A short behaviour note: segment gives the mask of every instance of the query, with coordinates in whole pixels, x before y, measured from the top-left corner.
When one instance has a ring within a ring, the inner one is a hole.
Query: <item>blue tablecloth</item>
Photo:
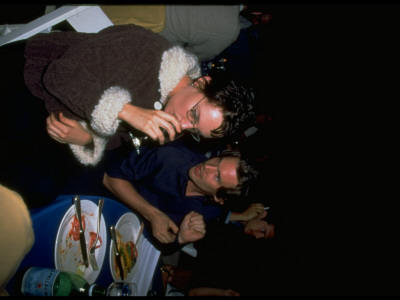
[[[64,215],[73,204],[72,200],[75,195],[62,195],[49,205],[34,209],[30,211],[35,235],[35,242],[30,251],[21,263],[19,269],[31,266],[42,267],[55,268],[54,249],[58,229]],[[103,215],[107,229],[113,224],[115,225],[121,216],[125,213],[132,211],[122,204],[115,200],[104,197]],[[107,288],[113,280],[108,262],[109,252],[109,247],[106,247],[105,261],[99,274],[96,283]],[[97,205],[100,196],[79,195],[81,200],[89,200],[93,202]],[[14,281],[13,279],[7,284],[6,288],[10,295],[14,295],[12,288]],[[110,245],[110,235],[108,232],[107,237],[107,245]],[[142,235],[147,236],[146,230],[144,230]]]

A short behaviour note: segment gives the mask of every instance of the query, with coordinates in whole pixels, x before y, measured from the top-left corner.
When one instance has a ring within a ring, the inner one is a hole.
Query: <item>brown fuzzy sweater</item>
[[[86,165],[94,165],[99,162],[106,148],[114,148],[119,144],[124,131],[117,117],[124,104],[129,103],[146,108],[153,108],[156,101],[163,103],[167,96],[185,75],[195,78],[200,76],[200,67],[196,57],[178,46],[172,47],[168,41],[159,35],[136,25],[118,25],[109,27],[97,33],[59,32],[38,35],[28,40],[25,52],[26,60],[24,74],[25,82],[32,93],[45,101],[46,109],[51,113],[63,112],[66,116],[78,120],[92,135],[95,146],[90,148],[76,145],[69,145],[80,162]]]

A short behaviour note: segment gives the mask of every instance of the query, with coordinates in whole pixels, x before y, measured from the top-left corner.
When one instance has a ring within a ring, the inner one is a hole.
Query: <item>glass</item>
[[[152,140],[148,135],[140,136],[136,136],[131,132],[129,132],[130,137],[135,148],[138,154],[140,154],[140,146],[146,142],[151,142]],[[169,135],[166,129],[159,127],[163,134],[164,134],[165,140],[166,143],[170,141]],[[177,133],[176,132],[174,141],[175,140],[183,136],[184,132],[182,130],[181,133]]]
[[[138,292],[136,284],[132,282],[118,281],[114,281],[116,282],[111,283],[107,290],[107,296],[138,296]]]
[[[189,129],[190,132],[192,137],[198,142],[200,142],[200,134],[199,130],[194,126],[199,123],[198,122],[198,116],[196,110],[197,107],[205,97],[204,95],[193,107],[186,112],[187,119],[188,119],[191,124],[192,124],[193,128]],[[130,137],[135,148],[138,154],[140,154],[140,148],[143,143],[147,141],[151,140],[149,136],[146,135],[142,136],[136,136],[131,132],[129,132]],[[163,133],[165,138],[165,142],[170,142],[169,135],[166,129],[162,127],[159,127],[162,132]],[[176,133],[175,138],[175,140],[183,136],[184,132],[182,130],[180,134]],[[190,86],[194,87],[194,85],[190,83]]]
[[[198,142],[200,142],[200,133],[198,129],[194,127],[197,123],[198,125],[198,118],[196,110],[196,108],[201,102],[205,97],[204,95],[191,109],[187,111],[186,116],[187,114],[187,118],[192,125],[193,127],[190,131],[193,138]]]

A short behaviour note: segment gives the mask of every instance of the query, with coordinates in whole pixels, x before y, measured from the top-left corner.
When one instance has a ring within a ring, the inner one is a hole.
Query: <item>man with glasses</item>
[[[35,35],[27,40],[11,43],[0,47],[0,53],[5,63],[3,70],[7,72],[8,61],[25,60],[23,69],[17,70],[23,74],[23,82],[17,84],[22,77],[9,78],[11,84],[3,83],[6,90],[5,98],[10,99],[10,106],[16,106],[15,99],[12,95],[13,87],[19,86],[17,90],[26,89],[34,96],[31,101],[44,100],[46,109],[49,115],[46,119],[47,134],[57,142],[67,144],[80,163],[86,166],[95,166],[101,161],[106,150],[114,149],[127,142],[132,143],[131,133],[138,131],[163,145],[166,140],[163,130],[171,141],[183,131],[190,131],[197,140],[201,138],[215,138],[238,135],[253,124],[255,119],[254,104],[254,95],[251,89],[224,75],[211,75],[207,77],[201,77],[201,70],[197,57],[179,46],[173,46],[164,37],[138,26],[131,24],[111,26],[97,33],[68,32],[54,32]],[[10,125],[4,124],[9,133]]]
[[[187,213],[194,211],[202,215],[205,223],[222,216],[222,206],[225,201],[243,197],[247,194],[251,182],[257,177],[257,173],[238,151],[226,150],[216,157],[209,158],[187,146],[184,139],[178,139],[163,146],[149,147],[142,147],[140,155],[133,150],[128,158],[122,159],[113,166],[107,169],[103,179],[104,185],[124,204],[141,215],[150,223],[154,237],[163,244],[170,243],[176,240],[181,245],[178,232],[178,227]],[[254,216],[263,213],[263,205],[254,208]]]

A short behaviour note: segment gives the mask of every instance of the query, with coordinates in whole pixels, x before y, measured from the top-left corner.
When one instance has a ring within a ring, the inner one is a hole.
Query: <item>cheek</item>
[[[167,103],[165,107],[164,111],[175,116],[177,116],[181,117],[186,115],[186,113],[182,114],[182,112],[186,112],[185,107],[183,107],[181,102],[179,99],[179,97],[175,96],[176,97],[172,97]]]
[[[211,179],[210,178],[206,178],[202,183],[203,185],[203,189],[209,194],[215,195],[214,194],[216,193],[216,189],[215,185],[214,185],[211,183],[210,182]]]

